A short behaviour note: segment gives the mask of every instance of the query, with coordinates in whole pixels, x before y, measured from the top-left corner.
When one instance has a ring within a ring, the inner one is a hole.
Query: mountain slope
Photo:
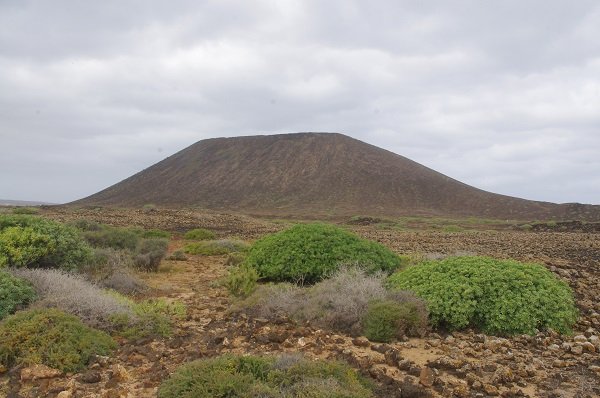
[[[487,192],[462,183],[396,154],[340,134],[314,133],[299,133],[278,135],[211,139],[200,141],[113,186],[74,203],[80,205],[137,206],[149,203],[165,206],[194,206],[259,214],[286,215],[383,215],[422,214],[523,219],[600,219],[600,206],[569,204],[560,205],[526,200]]]

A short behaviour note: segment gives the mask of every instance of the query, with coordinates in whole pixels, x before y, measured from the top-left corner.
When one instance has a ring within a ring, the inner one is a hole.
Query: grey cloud
[[[344,1],[203,1],[152,2],[148,1],[0,1],[0,178],[0,197],[63,202],[93,193],[136,172],[198,140],[211,137],[299,131],[340,131],[413,159],[464,182],[496,192],[541,200],[600,202],[600,166],[594,149],[600,148],[600,41],[600,8],[595,1],[508,1],[491,3],[476,1],[439,2],[407,1],[372,2]]]

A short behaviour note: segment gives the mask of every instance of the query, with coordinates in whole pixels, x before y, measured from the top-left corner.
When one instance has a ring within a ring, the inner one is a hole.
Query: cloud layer
[[[302,131],[337,131],[401,154],[454,178],[486,190],[542,201],[600,203],[600,5],[595,1],[507,1],[499,2],[347,1],[103,1],[99,2],[2,0],[0,6],[0,198],[65,202],[92,194],[203,138]]]

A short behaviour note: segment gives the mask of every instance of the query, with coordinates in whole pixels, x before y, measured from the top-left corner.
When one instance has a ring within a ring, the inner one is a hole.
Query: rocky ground
[[[263,354],[300,353],[310,357],[343,359],[379,382],[381,397],[483,397],[492,396],[515,397],[599,397],[600,390],[600,234],[552,232],[476,231],[458,232],[381,230],[371,225],[353,225],[353,229],[361,235],[384,243],[399,253],[433,258],[451,254],[477,254],[541,262],[571,285],[576,292],[581,318],[573,336],[562,336],[547,332],[535,335],[504,338],[483,335],[473,331],[454,333],[433,332],[423,338],[388,344],[371,343],[366,339],[335,334],[306,325],[297,325],[284,318],[274,323],[230,312],[231,300],[217,281],[226,273],[225,256],[194,257],[182,262],[165,261],[159,273],[142,275],[155,295],[183,301],[188,309],[188,317],[177,324],[173,336],[165,340],[149,340],[126,343],[110,358],[99,357],[81,374],[58,375],[54,370],[41,367],[6,370],[0,378],[0,393],[10,397],[155,397],[160,382],[182,363],[227,352]],[[285,223],[256,220],[249,217],[183,210],[137,211],[89,209],[73,212],[56,208],[46,215],[63,221],[75,218],[84,218],[117,225],[135,225],[179,231],[201,226],[216,230],[222,236],[233,236],[249,240],[284,227]],[[180,246],[182,242],[174,240],[171,251]]]

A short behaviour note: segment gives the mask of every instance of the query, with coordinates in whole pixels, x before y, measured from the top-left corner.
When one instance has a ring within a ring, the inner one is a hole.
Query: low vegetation
[[[222,240],[215,240],[203,241],[187,244],[184,248],[185,252],[192,255],[205,255],[209,256],[214,255],[223,255],[238,252],[242,252],[248,250],[249,246],[247,243],[239,240],[224,239]]]
[[[217,237],[215,235],[212,231],[202,228],[196,228],[185,233],[184,238],[188,240],[213,240]]]
[[[132,340],[148,337],[166,337],[171,335],[173,322],[176,319],[181,319],[185,317],[186,311],[184,306],[181,302],[175,301],[171,302],[161,298],[155,299],[149,299],[138,302],[114,292],[113,296],[122,303],[127,305],[133,312],[133,317],[127,314],[115,314],[111,319],[117,334]]]
[[[134,263],[138,268],[144,271],[158,271],[161,260],[165,257],[168,249],[168,240],[164,239],[151,238],[149,239],[144,239],[139,242],[135,250]]]
[[[36,298],[36,293],[30,283],[20,278],[15,277],[7,272],[0,270],[0,321],[15,311],[26,306]]]
[[[36,215],[40,213],[40,209],[35,207],[14,207],[16,208],[12,209],[12,214],[21,215]]]
[[[104,288],[111,289],[123,294],[130,295],[137,295],[146,292],[149,288],[135,275],[131,269],[134,265],[131,253],[123,250],[107,249],[99,248],[101,249],[94,249],[94,259],[84,267],[79,270],[87,279]]]
[[[111,332],[115,331],[111,319],[117,314],[133,317],[134,313],[131,307],[121,302],[104,290],[91,284],[80,276],[66,273],[60,270],[42,269],[17,269],[12,271],[14,275],[26,280],[34,287],[39,299],[35,304],[36,307],[55,308],[78,317],[89,326]]]
[[[60,370],[64,372],[73,372],[82,369],[93,355],[108,355],[116,346],[112,338],[105,333],[91,328],[83,324],[78,318],[55,309],[38,309],[34,310],[21,311],[6,318],[0,325],[0,363],[8,368],[15,365],[22,365],[43,364]]]
[[[155,229],[151,229],[147,230],[143,230],[140,235],[144,238],[156,238],[167,239],[167,240],[171,238],[171,233],[168,232],[163,230]]]
[[[188,260],[188,258],[183,250],[174,250],[170,255],[166,257],[167,260],[174,261],[184,261]]]
[[[422,335],[427,329],[428,312],[423,301],[410,292],[398,293],[387,291],[384,286],[385,275],[380,273],[369,275],[362,269],[343,267],[331,277],[309,287],[301,287],[288,283],[259,286],[256,292],[238,304],[236,310],[247,312],[255,316],[274,320],[281,317],[287,317],[302,323],[307,322],[322,328],[355,335],[364,334],[364,328],[373,324],[363,322],[368,314],[373,303],[382,301],[395,303],[403,309],[397,311],[401,318],[381,321],[394,330],[393,337]]]
[[[167,380],[161,386],[158,393],[158,398],[189,398],[193,397],[220,398],[232,397],[313,398],[365,398],[374,396],[370,384],[360,377],[356,371],[341,362],[311,361],[298,356],[286,356],[279,358],[248,356],[226,356],[195,361],[182,366]]]
[[[141,238],[141,231],[133,228],[122,228],[103,225],[92,225],[92,229],[83,229],[82,231],[82,235],[91,246],[99,248],[110,248],[120,250],[125,250],[134,251],[136,248]],[[90,228],[90,225],[86,225],[86,228]]]
[[[551,329],[563,333],[569,333],[577,318],[577,313],[572,292],[568,285],[559,279],[541,265],[521,263],[513,260],[500,260],[484,257],[455,257],[437,261],[430,261],[394,274],[389,278],[388,285],[394,289],[409,290],[426,300],[429,308],[431,323],[437,327],[452,330],[474,327],[490,334],[506,335],[523,334],[532,334],[541,329]]]
[[[366,337],[373,341],[380,342],[389,342],[394,339],[401,338],[405,336],[413,336],[422,334],[427,329],[427,313],[424,304],[413,297],[407,296],[402,299],[397,298],[396,300],[389,299],[371,302],[365,315],[362,320],[363,332]]]
[[[53,308],[78,317],[88,326],[100,329],[112,335],[119,335],[129,339],[136,339],[144,337],[164,337],[170,335],[173,319],[185,316],[185,309],[180,302],[168,302],[163,299],[149,299],[138,302],[114,291],[107,291],[96,286],[87,281],[81,276],[67,273],[57,270],[33,269],[14,269],[12,273],[32,283],[39,298],[33,305],[37,308]]]
[[[242,265],[234,267],[230,270],[227,276],[224,280],[223,284],[228,289],[229,293],[235,297],[247,297],[256,290],[258,278],[258,274],[255,269],[247,265],[243,264]]]
[[[168,247],[168,240],[170,236],[168,232],[156,229],[145,230],[141,228],[137,228],[131,227],[127,228],[110,226],[101,224],[86,220],[80,220],[73,223],[74,226],[79,229],[81,234],[89,244],[98,250],[102,249],[126,252],[131,259],[131,263],[141,270],[148,271],[157,271],[161,261],[166,255]]]
[[[245,263],[251,266],[257,270],[261,278],[273,281],[281,281],[314,283],[336,270],[341,263],[356,262],[361,264],[370,272],[382,271],[391,272],[401,266],[401,258],[382,245],[378,243],[362,239],[350,232],[331,225],[314,223],[316,224],[301,224],[294,226],[287,230],[264,237],[255,243],[250,249]]]
[[[49,220],[34,216],[24,215],[0,215],[0,266],[59,268],[69,270],[77,269],[91,259],[91,249],[81,238],[74,228]]]

